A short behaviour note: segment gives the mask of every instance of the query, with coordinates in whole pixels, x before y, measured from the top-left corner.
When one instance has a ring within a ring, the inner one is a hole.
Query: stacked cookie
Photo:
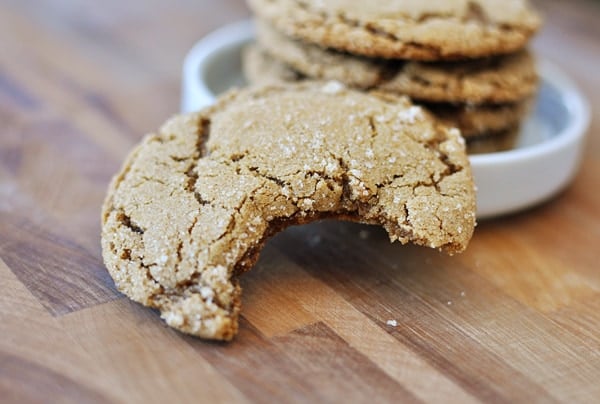
[[[335,80],[353,88],[406,95],[427,108],[441,121],[460,130],[475,151],[488,143],[497,149],[508,149],[537,89],[538,79],[533,58],[525,46],[540,25],[540,19],[525,0],[490,0],[431,2],[412,1],[360,2],[345,0],[247,0],[257,17],[257,42],[247,49],[244,56],[244,71],[250,83],[257,84],[276,81]]]

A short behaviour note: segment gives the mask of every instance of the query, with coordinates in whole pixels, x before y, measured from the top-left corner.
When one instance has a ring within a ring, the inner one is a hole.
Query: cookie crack
[[[342,156],[337,157],[338,163],[342,170],[341,182],[342,190],[342,199],[345,201],[351,201],[352,191],[351,182],[349,174],[350,169],[348,164]]]
[[[252,166],[247,168],[249,172],[256,176],[260,178],[265,179],[274,183],[281,187],[284,187],[290,184],[277,177],[261,172],[259,168],[255,166]]]
[[[199,159],[208,155],[209,153],[207,146],[207,142],[210,138],[211,134],[211,120],[206,117],[202,117],[200,123],[200,129],[198,133],[195,147],[198,155],[195,159],[196,163]]]
[[[199,205],[203,206],[212,204],[211,203],[211,201],[204,199],[200,193],[196,191],[194,192],[193,193],[194,197],[199,204]]]
[[[143,235],[145,231],[126,214],[122,209],[117,209],[117,214],[116,218],[119,223],[133,232],[140,235]]]
[[[134,185],[134,187],[138,187],[144,184],[145,183],[152,182],[167,186],[168,185],[166,182],[159,178],[157,178],[146,176],[141,176],[140,178],[142,181],[141,180],[139,184]]]
[[[221,234],[210,243],[213,244],[221,240],[235,228],[237,222],[236,218],[236,214],[240,213],[242,208],[248,199],[249,195],[246,195],[241,201],[238,205],[238,206],[232,209],[236,212],[232,214],[227,226],[223,233]]]
[[[180,162],[184,162],[190,159],[188,158],[190,157],[185,157],[170,155],[169,158],[175,162],[179,163]],[[166,165],[164,163],[160,165]]]
[[[371,147],[373,147],[373,139],[378,136],[378,132],[376,128],[375,119],[371,116],[368,117],[368,122],[370,134],[371,139],[372,139],[371,143]]]

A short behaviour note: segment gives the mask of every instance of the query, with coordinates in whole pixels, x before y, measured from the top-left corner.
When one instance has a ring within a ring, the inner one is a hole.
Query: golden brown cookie
[[[415,100],[428,102],[469,103],[474,104],[515,102],[531,96],[537,90],[538,78],[533,57],[528,51],[522,51],[514,54],[467,61],[437,63],[412,61],[391,61],[362,57],[323,48],[287,37],[263,22],[257,21],[257,41],[267,54],[289,66],[296,72],[316,80],[337,80],[349,86],[364,89],[378,89],[406,95]]]
[[[371,57],[436,61],[483,57],[511,53],[523,48],[540,26],[540,19],[527,0],[457,0],[435,1],[409,0],[369,1],[339,0],[248,0],[249,5],[256,15],[272,24],[277,30],[289,36],[324,47]]]
[[[275,233],[291,225],[332,218],[382,225],[392,241],[411,242],[454,253],[464,250],[473,232],[475,221],[475,196],[472,176],[463,140],[458,131],[438,124],[419,107],[413,106],[405,98],[373,95],[347,90],[335,82],[273,86],[230,93],[206,110],[173,118],[155,134],[146,136],[130,155],[109,188],[102,215],[102,244],[104,261],[118,288],[135,301],[159,309],[167,324],[183,332],[210,339],[229,340],[237,333],[241,291],[236,276],[253,266],[265,241]]]
[[[527,98],[516,102],[499,104],[483,104],[479,105],[425,102],[421,104],[428,108],[436,117],[449,126],[458,128],[465,138],[473,138],[514,128],[519,125],[521,121],[526,115],[532,98]],[[275,59],[257,45],[249,45],[244,52],[243,63],[244,73],[248,82],[254,85],[273,83],[297,82],[307,80],[306,76],[294,70],[289,66]],[[396,91],[379,90],[383,92],[398,96]]]
[[[531,99],[527,99],[519,102],[493,105],[495,104],[472,105],[464,104],[453,105],[441,103],[437,104],[429,103],[423,105],[441,121],[447,125],[459,128],[463,136],[468,140],[479,137],[483,137],[487,136],[491,133],[496,133],[506,131],[518,127],[528,113],[531,103]]]
[[[305,76],[285,64],[274,59],[258,45],[251,44],[243,48],[242,53],[242,66],[243,74],[247,82],[254,85],[278,84],[285,83],[291,83],[304,80]]]
[[[467,150],[470,155],[502,152],[511,150],[515,148],[519,139],[520,129],[517,127],[515,128],[496,133],[491,133],[486,136],[482,136],[470,139],[467,142]]]

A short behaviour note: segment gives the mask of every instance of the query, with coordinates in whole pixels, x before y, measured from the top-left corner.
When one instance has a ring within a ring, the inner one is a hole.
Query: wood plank
[[[289,333],[268,339],[244,319],[235,344],[220,344],[212,345],[190,339],[190,344],[223,374],[243,391],[252,401],[265,402],[272,400],[286,402],[336,402],[337,398],[345,396],[352,397],[352,402],[368,402],[372,400],[379,402],[414,402],[415,398],[402,386],[394,381],[360,353],[351,347],[323,323],[315,323]]]
[[[56,316],[112,300],[118,296],[114,285],[101,260],[83,249],[73,241],[47,231],[26,218],[0,212],[0,256],[12,270],[19,279],[49,312]]]
[[[379,366],[386,374],[417,397],[427,402],[447,401],[450,396],[456,402],[467,403],[477,401],[408,347],[400,343],[389,334],[391,327],[384,325],[388,319],[382,319],[377,323],[355,308],[331,287],[308,274],[273,247],[268,246],[258,263],[256,268],[241,278],[241,283],[244,290],[244,316],[263,333],[269,337],[278,337],[318,322],[323,322],[352,347]],[[307,238],[311,246],[316,247],[316,241],[321,237],[319,232],[309,232]],[[286,238],[284,233],[278,238]]]
[[[287,403],[316,402],[320,393],[313,388],[297,364],[284,352],[283,348],[264,336],[264,335],[243,317],[240,322],[240,329],[234,343],[229,344],[209,343],[190,338],[188,340],[189,345],[211,364],[223,377],[234,385],[247,397],[253,402],[283,402]]]
[[[6,352],[0,352],[0,397],[4,403],[33,403],[50,402],[73,403],[104,403],[109,401],[101,394],[75,382],[62,374],[35,363]],[[34,389],[30,388],[33,383],[37,387]]]
[[[481,280],[457,262],[427,250],[413,247],[395,248],[379,236],[369,240],[375,246],[367,253],[356,248],[358,243],[366,244],[358,235],[359,231],[351,225],[341,233],[338,225],[331,224],[327,238],[337,249],[308,249],[300,232],[290,234],[288,254],[309,273],[329,284],[338,284],[336,291],[371,318],[380,319],[393,314],[400,325],[392,335],[411,347],[473,394],[477,391],[482,399],[513,400],[517,397],[574,399],[597,374],[599,366],[582,352],[581,340],[512,300]],[[568,378],[570,386],[556,386],[560,378]],[[479,366],[482,361],[493,365],[483,369]],[[353,264],[340,265],[343,257]],[[392,261],[399,264],[395,271],[391,265]],[[379,251],[381,259],[373,251]]]
[[[69,235],[90,252],[97,253],[99,244],[99,215],[100,207],[105,195],[105,187],[113,173],[107,169],[112,160],[104,154],[82,134],[66,122],[56,118],[46,117],[38,121],[17,117],[5,133],[6,159],[1,159],[0,163],[10,174],[3,183],[14,191],[7,192],[4,198],[5,212],[12,215],[34,216],[38,222],[44,222],[44,227],[49,230],[64,229]]]
[[[317,394],[317,402],[336,402],[341,397],[351,397],[353,402],[361,403],[382,402],[394,402],[413,403],[419,401],[401,385],[397,383],[363,355],[354,349],[343,339],[323,323],[319,322],[302,328],[285,335],[274,338],[275,343],[303,370],[301,376],[310,383]]]
[[[600,193],[589,191],[587,185],[593,172],[600,172],[600,165],[591,161],[589,164],[598,166],[596,170],[584,170],[570,188],[558,198],[532,211],[497,220],[480,223],[470,248],[459,260],[488,281],[525,305],[546,313],[565,308],[600,292],[600,274],[597,270],[600,254],[598,248],[590,248],[588,240],[600,240]],[[569,234],[569,245],[565,246],[565,234]],[[488,254],[492,248],[497,254]],[[585,233],[580,230],[586,228]]]
[[[73,339],[85,349],[104,380],[110,384],[111,392],[123,402],[246,402],[244,396],[228,380],[221,378],[211,365],[200,356],[185,342],[186,337],[168,328],[155,312],[123,298],[108,303],[99,305],[63,316],[58,320]]]
[[[84,351],[48,313],[19,281],[0,258],[0,282],[3,291],[0,295],[0,397],[2,402],[103,402],[112,401],[112,395]]]
[[[595,395],[586,388],[596,378],[600,376],[600,364],[597,360],[594,345],[577,335],[557,325],[547,317],[538,313],[527,306],[522,306],[494,287],[473,274],[466,266],[449,263],[447,257],[436,255],[432,257],[433,267],[412,267],[410,274],[416,276],[417,282],[411,283],[412,277],[401,279],[412,289],[437,297],[436,303],[442,302],[441,310],[444,316],[452,318],[453,324],[501,358],[511,358],[507,363],[512,367],[523,373],[530,381],[540,385],[554,396],[562,401],[571,400],[588,400]],[[467,299],[461,299],[464,289]],[[521,272],[522,276],[528,276],[528,272]]]

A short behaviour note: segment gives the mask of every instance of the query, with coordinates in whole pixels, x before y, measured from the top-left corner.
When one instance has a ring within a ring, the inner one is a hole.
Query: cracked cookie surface
[[[452,0],[442,1],[400,0],[379,1],[325,0],[248,0],[249,6],[259,17],[268,21],[282,33],[323,47],[336,49],[364,56],[397,59],[430,60],[445,60],[474,58],[511,53],[524,47],[527,42],[540,26],[540,19],[527,0]]]
[[[349,86],[367,90],[377,89],[406,95],[415,100],[429,102],[468,103],[472,104],[516,102],[533,95],[537,89],[538,78],[533,57],[528,51],[521,51],[514,54],[482,59],[454,62],[444,62],[390,61],[362,57],[327,49],[287,37],[271,27],[268,23],[257,21],[257,40],[260,47],[274,59],[280,61],[302,75],[318,80],[337,80]]]
[[[384,226],[392,241],[411,242],[455,253],[466,247],[475,226],[475,197],[473,181],[463,139],[457,131],[438,124],[418,107],[411,105],[405,98],[366,94],[346,89],[335,82],[272,86],[229,93],[212,107],[200,112],[171,118],[156,134],[146,136],[129,156],[120,172],[112,181],[103,207],[102,242],[104,261],[118,288],[132,299],[160,310],[162,316],[169,325],[183,332],[210,339],[229,340],[237,333],[241,291],[237,279],[239,274],[251,268],[267,238],[288,226],[326,218],[334,218]]]
[[[439,120],[449,126],[458,128],[463,136],[468,139],[477,138],[512,129],[519,126],[523,118],[527,113],[532,102],[532,96],[518,101],[498,104],[485,104],[426,102],[421,103]],[[296,71],[291,67],[276,59],[262,49],[259,45],[251,44],[244,50],[243,59],[243,68],[246,79],[252,84],[256,85],[274,83],[297,82],[308,80],[306,76]],[[390,91],[383,87],[378,91],[387,92],[397,95],[397,91]]]

